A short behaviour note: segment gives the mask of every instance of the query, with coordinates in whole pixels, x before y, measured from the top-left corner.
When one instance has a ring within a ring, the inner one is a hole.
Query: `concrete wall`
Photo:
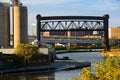
[[[5,54],[13,54],[15,50],[16,49],[0,49],[0,53],[1,52]]]
[[[27,32],[28,28],[27,26],[28,26],[27,12],[27,7],[19,5],[15,5],[17,6],[14,6],[14,47],[15,49],[17,45],[21,43],[25,43],[24,44],[28,43],[27,34],[28,36],[28,30]]]
[[[39,52],[49,56],[49,62],[53,62],[54,61],[56,56],[55,49],[53,48],[39,48]]]
[[[39,48],[39,52],[41,53],[49,56],[49,60],[48,58],[49,62],[49,63],[54,62],[56,56],[55,49],[53,48]],[[13,54],[15,50],[16,49],[0,49],[0,53],[1,52],[5,54]]]
[[[11,6],[7,3],[1,3],[0,1],[0,47],[8,48],[10,44],[10,11],[9,6]]]

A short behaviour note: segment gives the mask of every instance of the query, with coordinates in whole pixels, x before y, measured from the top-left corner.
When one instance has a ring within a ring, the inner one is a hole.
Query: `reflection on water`
[[[76,77],[80,77],[78,75],[79,71],[80,73],[82,69],[77,69],[75,70],[67,70],[55,72],[47,73],[35,73],[23,74],[9,75],[0,76],[0,80],[71,80],[71,78]],[[95,66],[94,65],[94,62],[97,62],[103,59],[100,55],[99,52],[74,52],[76,53],[72,52],[74,53],[67,53],[61,54],[57,54],[57,56],[61,58],[61,57],[66,56],[67,56],[72,59],[77,60],[81,60],[90,61],[92,63],[91,67]]]
[[[31,74],[22,74],[12,75],[8,75],[0,76],[0,80],[55,80],[54,73],[35,73]]]

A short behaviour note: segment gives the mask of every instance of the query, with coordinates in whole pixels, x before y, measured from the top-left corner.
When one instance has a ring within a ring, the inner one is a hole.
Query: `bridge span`
[[[72,43],[83,43],[96,44],[104,44],[104,38],[91,38],[77,37],[73,37],[59,36],[51,36],[47,37],[43,36],[41,38],[41,43],[65,43],[63,44]],[[35,37],[31,38],[33,37],[29,38],[29,41],[33,41],[31,42],[35,43],[37,42],[37,39]]]

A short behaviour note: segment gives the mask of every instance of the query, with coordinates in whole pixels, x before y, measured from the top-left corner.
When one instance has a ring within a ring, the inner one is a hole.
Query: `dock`
[[[0,70],[0,75],[7,74],[11,74],[22,73],[33,72],[37,72],[35,71],[39,72],[37,71],[42,72],[47,72],[54,71],[67,70],[71,70],[81,68],[90,66],[92,64],[90,62],[86,62],[85,60],[85,62],[81,61],[65,60],[56,60],[56,61],[48,65],[40,66],[27,66],[18,68],[14,68],[2,70]]]

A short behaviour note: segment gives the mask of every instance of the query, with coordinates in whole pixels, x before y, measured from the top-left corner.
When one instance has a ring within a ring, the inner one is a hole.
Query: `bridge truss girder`
[[[67,20],[63,21],[41,21],[41,27],[42,31],[58,31],[56,30],[60,31],[58,30],[63,31],[74,31],[72,30],[81,31],[94,31],[92,30],[96,31],[100,31],[103,30],[103,22],[101,21],[84,21],[76,20],[72,21],[74,20],[66,21]]]

